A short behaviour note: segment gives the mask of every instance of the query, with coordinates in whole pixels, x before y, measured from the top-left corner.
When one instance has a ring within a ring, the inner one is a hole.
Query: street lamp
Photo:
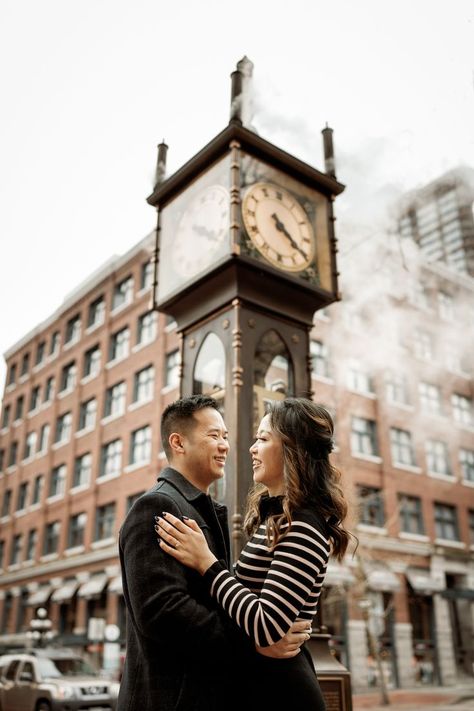
[[[56,634],[52,631],[52,621],[47,616],[47,610],[41,606],[36,612],[36,617],[31,620],[30,624],[30,628],[27,633],[27,636],[32,640],[33,645],[41,648],[46,646],[46,643],[50,641]]]

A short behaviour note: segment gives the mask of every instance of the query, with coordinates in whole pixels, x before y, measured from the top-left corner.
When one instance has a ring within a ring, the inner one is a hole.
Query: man
[[[198,573],[186,568],[161,550],[154,531],[155,517],[165,511],[195,520],[201,527],[212,551],[230,568],[230,547],[226,508],[211,499],[207,492],[211,483],[223,477],[226,458],[229,448],[226,428],[215,399],[199,395],[179,400],[166,407],[161,420],[162,443],[170,466],[162,471],[155,486],[135,502],[120,531],[119,546],[125,600],[128,612],[127,635],[127,650],[118,703],[118,711],[213,711],[244,707],[238,700],[240,665],[249,643],[222,611],[216,609]],[[267,656],[282,657],[294,656],[307,636],[303,630],[305,623],[296,623],[291,632],[277,644],[264,650]]]

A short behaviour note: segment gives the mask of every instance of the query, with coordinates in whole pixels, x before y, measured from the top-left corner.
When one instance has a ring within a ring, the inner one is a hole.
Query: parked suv
[[[72,652],[62,649],[39,649],[19,654],[0,657],[0,711],[80,711],[115,711],[119,687],[119,683],[100,677],[83,658]]]

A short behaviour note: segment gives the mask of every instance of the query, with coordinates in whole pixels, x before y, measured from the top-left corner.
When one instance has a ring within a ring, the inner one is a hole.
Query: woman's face
[[[284,477],[283,448],[281,439],[278,434],[271,429],[269,415],[266,415],[260,423],[255,442],[249,450],[252,456],[253,474],[254,481],[265,485],[268,489],[270,496],[284,494]]]

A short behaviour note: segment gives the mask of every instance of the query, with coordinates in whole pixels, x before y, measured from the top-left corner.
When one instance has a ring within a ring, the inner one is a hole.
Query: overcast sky
[[[0,0],[0,80],[2,107],[0,114],[0,350],[1,354],[58,307],[66,294],[111,255],[123,253],[154,228],[155,214],[145,199],[152,189],[157,143],[164,137],[169,146],[168,169],[173,172],[225,126],[229,118],[230,74],[245,53],[255,64],[256,126],[260,135],[323,170],[320,132],[327,121],[334,131],[338,178],[348,186],[336,204],[336,213],[358,209],[388,187],[398,191],[418,186],[461,162],[474,167],[474,3],[470,0],[242,0],[235,2],[215,0]],[[0,385],[4,379],[3,362],[0,368]]]

